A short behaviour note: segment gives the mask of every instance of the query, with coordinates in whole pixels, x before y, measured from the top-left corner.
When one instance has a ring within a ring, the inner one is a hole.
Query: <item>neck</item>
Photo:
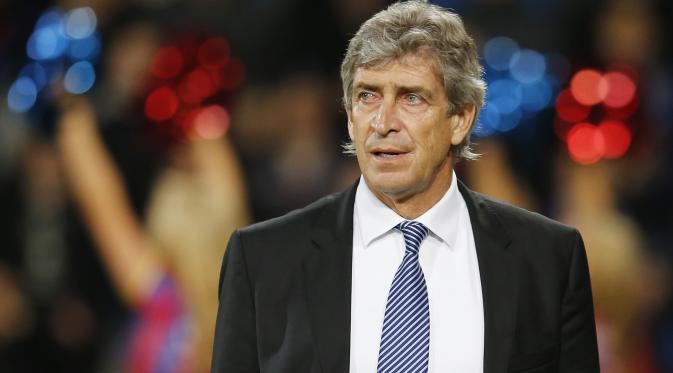
[[[444,170],[432,181],[430,185],[420,192],[416,192],[410,195],[394,195],[379,191],[372,190],[373,194],[387,206],[405,219],[412,220],[417,218],[422,215],[431,208],[444,196],[451,186],[452,178],[452,169],[450,166],[448,170]]]

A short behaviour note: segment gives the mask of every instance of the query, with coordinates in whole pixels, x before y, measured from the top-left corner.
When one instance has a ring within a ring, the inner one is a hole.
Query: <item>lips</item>
[[[408,152],[400,149],[390,148],[376,148],[369,152],[375,156],[375,157],[380,158],[392,159],[408,154]]]

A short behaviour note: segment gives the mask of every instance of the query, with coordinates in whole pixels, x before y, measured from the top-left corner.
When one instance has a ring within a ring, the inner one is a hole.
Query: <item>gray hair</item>
[[[483,69],[480,63],[476,46],[473,40],[467,33],[459,16],[445,9],[421,0],[413,0],[405,2],[398,2],[381,11],[365,22],[350,41],[341,68],[341,77],[346,110],[351,108],[353,81],[356,70],[361,67],[372,67],[385,64],[409,54],[427,54],[435,59],[435,69],[442,81],[449,103],[448,115],[453,115],[460,112],[469,106],[474,105],[477,115],[484,102],[486,84],[482,78]],[[454,160],[478,158],[470,149],[470,131],[463,141],[451,149]],[[351,141],[343,145],[346,154],[355,154],[355,146]]]

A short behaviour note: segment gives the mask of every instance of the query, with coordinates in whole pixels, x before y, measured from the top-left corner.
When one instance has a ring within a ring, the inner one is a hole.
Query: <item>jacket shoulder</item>
[[[533,233],[538,232],[546,235],[550,234],[555,235],[574,235],[578,232],[575,228],[554,220],[539,213],[530,211],[525,209],[484,195],[473,191],[483,202],[486,207],[495,215],[496,215],[501,223],[506,229],[514,234],[521,233]]]
[[[314,202],[302,208],[293,210],[281,216],[253,224],[244,228],[239,229],[241,236],[264,236],[282,234],[285,232],[303,232],[307,233],[316,219],[323,214],[325,210],[333,207],[343,196],[344,192],[338,192],[321,198]]]
[[[322,216],[331,212],[339,202],[343,200],[345,191],[324,197],[303,208],[292,211],[282,216],[254,224],[238,230],[234,234],[238,239],[237,247],[247,264],[247,270],[253,282],[257,281],[261,277],[269,279],[273,282],[282,283],[286,276],[290,276],[291,269],[296,267],[306,255],[310,253],[314,247],[311,237],[315,222]],[[278,271],[279,268],[289,269],[286,271]]]

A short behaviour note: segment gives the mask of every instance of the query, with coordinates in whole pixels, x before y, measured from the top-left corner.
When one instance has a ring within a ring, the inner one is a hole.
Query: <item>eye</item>
[[[374,93],[367,91],[360,91],[357,96],[358,100],[365,103],[372,102],[376,99],[376,95]]]
[[[422,103],[423,99],[418,95],[413,93],[408,93],[410,94],[405,95],[405,99],[407,102],[408,103],[413,105]]]

